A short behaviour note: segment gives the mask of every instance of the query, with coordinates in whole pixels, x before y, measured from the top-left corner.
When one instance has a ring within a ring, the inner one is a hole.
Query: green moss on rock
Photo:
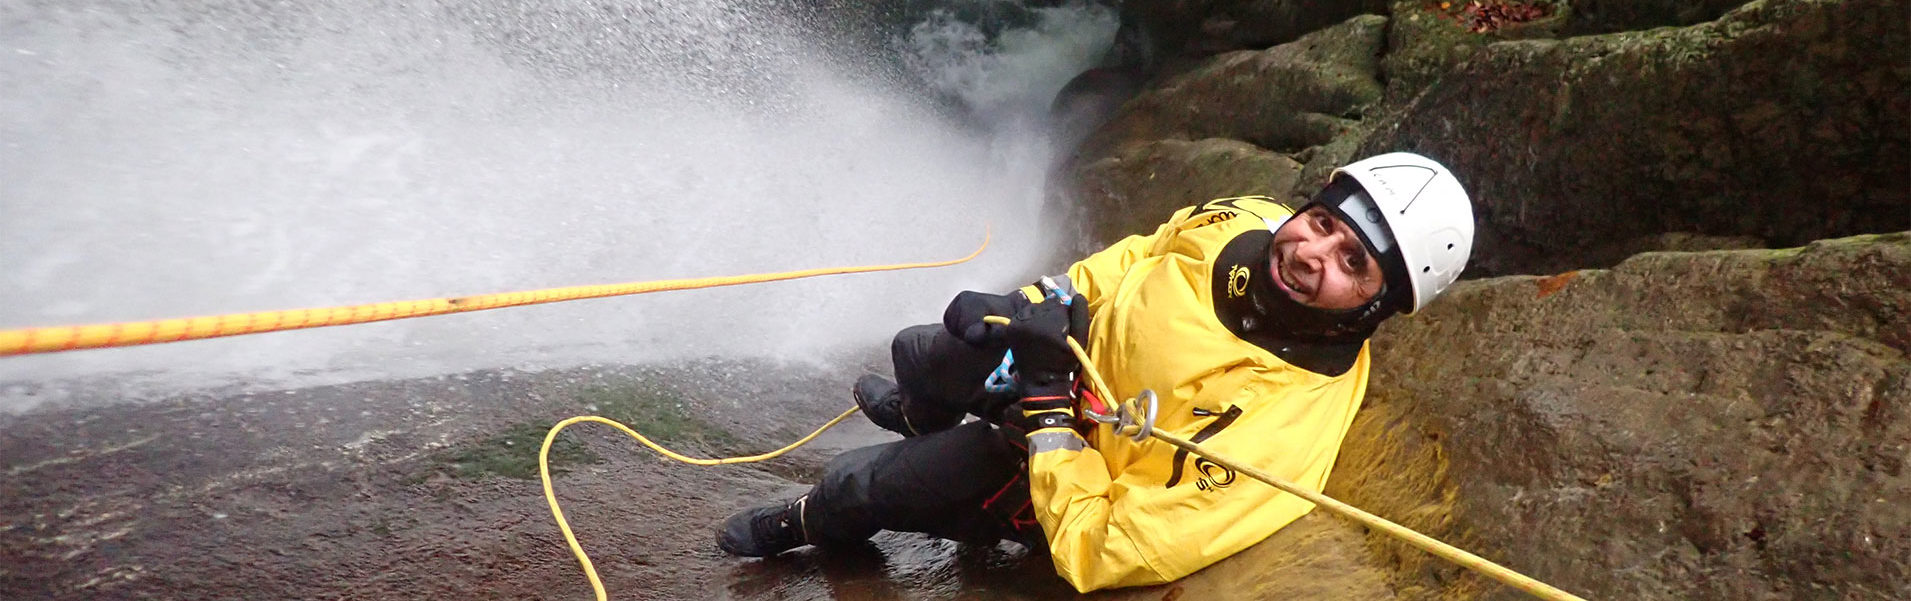
[[[627,424],[656,442],[692,443],[705,448],[734,448],[740,440],[727,431],[691,416],[686,408],[687,399],[683,396],[655,389],[640,383],[621,383],[589,387],[580,396],[588,403],[585,408],[594,414]]]
[[[601,416],[626,424],[659,444],[692,446],[703,449],[726,449],[735,447],[739,441],[733,434],[690,416],[683,396],[638,381],[592,385],[574,393],[585,414]],[[494,476],[519,479],[538,478],[538,451],[554,421],[534,421],[515,424],[484,438],[455,446],[435,455],[424,474],[441,474],[460,479],[472,479]],[[582,442],[574,428],[568,428],[553,443],[549,457],[553,473],[562,473],[575,465],[600,463],[604,459]]]
[[[452,449],[441,455],[438,462],[442,472],[459,479],[473,479],[491,475],[520,479],[533,479],[538,477],[538,451],[550,425],[532,422],[516,424],[487,438]],[[553,444],[549,459],[555,473],[560,468],[578,464],[598,462],[602,459],[576,440],[561,436]]]

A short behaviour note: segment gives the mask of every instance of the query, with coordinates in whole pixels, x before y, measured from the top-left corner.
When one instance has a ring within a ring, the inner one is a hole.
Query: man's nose
[[[1310,267],[1320,267],[1329,250],[1336,246],[1331,236],[1323,236],[1305,240],[1300,244],[1296,254]]]

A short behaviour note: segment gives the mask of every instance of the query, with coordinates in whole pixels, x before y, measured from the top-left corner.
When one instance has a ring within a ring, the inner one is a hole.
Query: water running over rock
[[[1016,281],[1046,238],[1033,228],[1049,149],[1037,120],[1047,101],[1041,82],[1061,82],[1096,59],[1114,24],[1107,10],[1084,4],[1036,11],[1043,29],[999,31],[1000,43],[935,44],[930,33],[964,26],[925,8],[914,13],[926,29],[877,32],[889,53],[869,54],[823,31],[879,25],[801,3],[756,1],[444,2],[399,5],[358,0],[293,3],[27,3],[0,8],[0,226],[0,327],[24,327],[323,306],[557,286],[948,258],[966,254],[992,225],[995,244],[979,261],[956,269],[630,298],[156,347],[10,359],[0,369],[0,410],[89,395],[82,386],[124,397],[235,382],[256,387],[425,375],[496,366],[540,367],[711,354],[805,358],[830,347],[879,339],[901,326],[929,319],[955,290]],[[964,117],[951,117],[933,95],[974,100]],[[897,78],[906,46],[918,80]]]

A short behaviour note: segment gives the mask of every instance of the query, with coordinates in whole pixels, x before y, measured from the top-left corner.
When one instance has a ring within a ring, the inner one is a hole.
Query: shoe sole
[[[919,435],[908,419],[907,415],[898,406],[897,415],[901,422],[900,429],[891,427],[878,422],[874,415],[870,410],[868,401],[863,394],[862,387],[852,385],[852,397],[858,407],[872,423],[885,430],[897,433],[907,437],[911,437]]]

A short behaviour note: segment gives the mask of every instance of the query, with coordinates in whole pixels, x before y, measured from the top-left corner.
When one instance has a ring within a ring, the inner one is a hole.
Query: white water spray
[[[714,354],[802,358],[842,344],[878,346],[899,326],[935,320],[948,297],[964,287],[1002,287],[1051,242],[1034,228],[1047,156],[1041,134],[1019,122],[981,132],[954,125],[904,87],[876,85],[871,66],[834,61],[787,13],[746,1],[449,2],[402,7],[366,0],[284,3],[214,2],[189,6],[80,2],[0,6],[0,327],[27,327],[360,303],[570,285],[947,258],[967,253],[992,222],[997,240],[983,259],[957,268],[611,299],[147,347],[0,359],[0,409],[17,409],[61,398],[158,394],[238,382],[258,386],[424,375],[498,366],[538,367]],[[1018,81],[1062,82],[1091,62],[1094,52],[1060,49],[1105,43],[1114,28],[1106,9],[1074,8],[1095,35],[1029,32],[1013,44],[952,48],[941,64],[1020,75],[943,81],[959,97]],[[1050,90],[977,108],[1032,113]]]

